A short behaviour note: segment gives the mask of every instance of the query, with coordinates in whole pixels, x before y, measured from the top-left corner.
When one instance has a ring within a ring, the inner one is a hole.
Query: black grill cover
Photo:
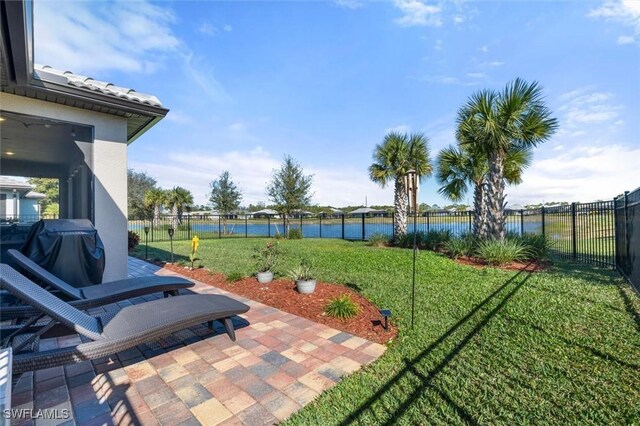
[[[103,274],[105,266],[105,257],[104,246],[91,222],[86,219],[61,219],[47,220],[43,219],[33,224],[21,251],[25,255],[47,270],[68,283],[76,287],[80,287],[102,283]]]

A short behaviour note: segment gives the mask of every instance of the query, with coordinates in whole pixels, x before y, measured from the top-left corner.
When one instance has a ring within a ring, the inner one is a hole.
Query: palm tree
[[[167,192],[164,190],[158,188],[154,188],[146,192],[144,198],[144,202],[146,207],[153,209],[153,218],[152,222],[153,226],[159,226],[160,222],[160,211],[162,207],[166,202],[167,196]]]
[[[473,146],[473,150],[482,152],[488,158],[487,199],[489,226],[489,237],[496,239],[504,239],[505,233],[504,225],[505,189],[505,159],[508,152],[530,149],[549,139],[558,127],[557,119],[551,117],[551,112],[545,105],[541,88],[537,82],[527,83],[519,78],[508,84],[501,93],[491,90],[483,90],[472,95],[466,105],[458,111],[458,133],[474,136],[460,140],[462,146]]]
[[[396,236],[403,235],[407,233],[407,213],[408,195],[404,180],[408,171],[415,170],[420,178],[431,175],[432,169],[428,149],[428,138],[420,133],[409,135],[396,132],[389,132],[381,144],[376,145],[373,155],[374,162],[369,168],[370,179],[383,187],[392,181],[394,182],[394,203],[396,215],[394,232]]]
[[[172,226],[175,228],[182,223],[182,217],[184,205],[185,206],[193,204],[193,195],[186,189],[178,186],[168,191],[167,196],[167,204],[172,210]]]
[[[486,239],[488,228],[487,215],[486,182],[488,171],[488,160],[481,152],[473,152],[468,148],[453,147],[449,146],[440,152],[437,159],[437,179],[441,186],[439,193],[455,202],[462,200],[468,190],[468,184],[473,185],[474,197],[474,208],[473,233],[476,238]],[[530,165],[532,158],[532,150],[525,149],[523,150],[510,150],[505,160],[505,180],[510,185],[516,185],[522,182],[522,172]]]

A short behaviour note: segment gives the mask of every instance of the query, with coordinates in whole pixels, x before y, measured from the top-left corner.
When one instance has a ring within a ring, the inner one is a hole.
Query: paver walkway
[[[60,414],[66,409],[70,416],[65,420],[36,421],[35,424],[144,424],[189,425],[244,424],[253,426],[276,423],[288,417],[346,375],[377,359],[386,350],[383,346],[239,296],[230,295],[252,307],[238,322],[237,341],[232,343],[221,327],[212,332],[204,325],[179,332],[159,342],[143,345],[108,358],[24,374],[13,390],[12,405],[14,409],[57,409]],[[129,258],[129,276],[138,276],[168,272],[138,259]],[[65,346],[80,341],[76,335],[41,341],[41,349]],[[197,293],[230,294],[224,291],[198,282],[192,290]],[[105,307],[111,309],[162,297],[158,294]],[[33,424],[23,420],[11,424]],[[104,308],[89,311],[96,314]]]

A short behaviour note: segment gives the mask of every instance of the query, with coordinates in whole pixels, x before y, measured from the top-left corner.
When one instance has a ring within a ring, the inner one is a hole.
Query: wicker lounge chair
[[[131,278],[78,288],[72,286],[49,272],[18,251],[13,249],[7,251],[16,264],[43,283],[45,288],[57,291],[58,295],[66,300],[77,309],[83,310],[157,292],[163,292],[165,297],[178,295],[178,290],[192,287],[194,283],[184,278],[169,276],[154,276]],[[0,315],[1,320],[30,317],[41,313],[29,306],[19,305],[17,306],[1,306]]]
[[[222,321],[231,340],[235,341],[235,333],[231,317],[249,311],[249,306],[223,295],[186,295],[175,298],[165,298],[126,307],[106,318],[93,317],[82,312],[31,281],[6,264],[0,264],[0,285],[18,298],[36,308],[41,314],[37,317],[33,317],[19,329],[4,339],[3,346],[12,346],[14,351],[13,364],[13,373],[18,374],[28,371],[70,364],[111,355],[143,343],[153,341],[183,329],[203,323],[207,323],[211,329],[215,320]],[[40,338],[47,337],[57,327],[66,327],[90,340],[73,346],[37,352],[37,344]],[[33,325],[47,316],[51,319],[46,325]]]

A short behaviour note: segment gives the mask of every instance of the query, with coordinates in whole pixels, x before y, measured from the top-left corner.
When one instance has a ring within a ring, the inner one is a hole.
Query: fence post
[[[363,212],[362,217],[362,240],[365,240],[365,215]]]
[[[624,257],[625,261],[623,266],[623,270],[625,274],[629,274],[629,257],[630,253],[629,246],[628,230],[629,226],[628,209],[628,197],[629,191],[625,191],[624,194],[624,235],[625,241],[624,248],[625,252],[624,253]]]
[[[571,205],[572,225],[572,256],[574,260],[576,259],[577,251],[577,240],[576,219],[576,204],[574,201]]]
[[[268,228],[268,235],[269,239],[271,237],[270,230],[270,216],[267,215],[268,224],[267,222]]]
[[[152,219],[151,224],[151,241],[154,242],[154,224]]]
[[[219,239],[220,239],[222,234],[221,233],[221,218],[222,217],[218,216],[218,229]]]
[[[187,230],[188,236],[188,240],[191,240],[191,234],[190,217],[190,213],[187,217],[187,226],[188,232]]]
[[[521,208],[520,213],[520,235],[523,236],[524,234],[524,224],[523,211]]]
[[[284,238],[287,238],[287,220],[286,213],[284,213],[282,214],[283,218],[283,234]]]
[[[344,212],[341,216],[341,237],[344,241],[345,237],[345,225]]]
[[[246,215],[245,216],[245,238],[248,238],[248,219]]]
[[[427,211],[426,214],[426,222],[427,234],[430,230],[430,220],[429,211]]]
[[[319,238],[322,238],[322,214],[320,214],[319,217]]]
[[[545,228],[545,209],[544,205],[542,205],[541,209],[541,213],[542,231],[542,236],[545,237],[546,237]]]

